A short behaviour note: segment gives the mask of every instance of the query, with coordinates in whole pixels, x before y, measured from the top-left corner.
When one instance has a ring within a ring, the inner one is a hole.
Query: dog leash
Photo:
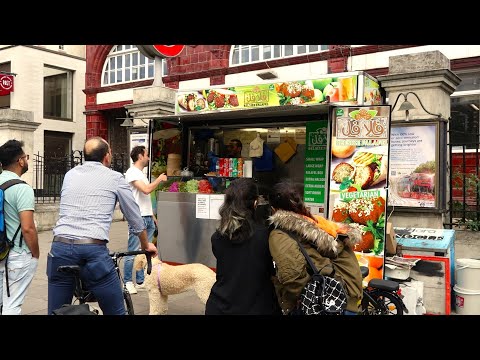
[[[162,262],[159,263],[155,265],[157,268],[157,283],[159,291],[162,292],[161,290],[160,277],[160,273]]]

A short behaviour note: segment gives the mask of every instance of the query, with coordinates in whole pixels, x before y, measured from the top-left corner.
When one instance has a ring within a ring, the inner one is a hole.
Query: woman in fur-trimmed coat
[[[362,278],[359,265],[352,248],[361,238],[361,233],[348,225],[332,222],[320,217],[315,217],[306,209],[302,195],[293,184],[286,182],[276,184],[270,197],[273,214],[269,219],[272,229],[269,236],[269,248],[276,265],[276,276],[273,280],[279,302],[284,314],[288,314],[295,309],[302,290],[310,278],[311,271],[295,239],[290,236],[289,232],[295,233],[317,268],[324,275],[330,275],[333,266],[335,273],[335,278],[340,278],[345,282],[347,293],[347,304],[346,311],[354,313],[359,312],[359,308],[362,297]],[[342,238],[337,238],[337,234],[343,234]]]

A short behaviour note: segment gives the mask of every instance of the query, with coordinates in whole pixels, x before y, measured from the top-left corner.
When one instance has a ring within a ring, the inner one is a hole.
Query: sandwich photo
[[[355,183],[361,185],[363,189],[376,185],[385,180],[387,176],[387,172],[388,164],[387,165],[388,158],[384,154],[372,153],[368,152],[358,151],[354,155],[352,160],[357,167],[356,169],[359,173],[354,182]]]
[[[177,96],[177,102],[181,110],[186,111],[200,111],[206,108],[207,106],[205,99],[199,94],[195,93],[184,93],[186,94],[181,94]]]
[[[359,149],[351,153],[349,157],[345,158],[339,158],[332,153],[332,165],[331,180],[332,190],[344,191],[352,187],[356,190],[364,190],[372,188],[386,180],[388,169],[388,158],[385,147],[378,147],[371,149]]]

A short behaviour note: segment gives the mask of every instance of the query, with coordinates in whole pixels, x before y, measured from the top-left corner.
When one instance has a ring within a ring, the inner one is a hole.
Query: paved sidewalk
[[[47,287],[46,264],[47,254],[50,249],[53,236],[51,230],[39,232],[40,257],[37,271],[32,283],[29,288],[22,309],[22,315],[47,315]],[[196,296],[193,291],[189,291],[182,294],[174,295],[169,297],[169,315],[203,315],[205,307]],[[110,234],[110,241],[108,246],[111,251],[124,251],[127,249],[128,229],[126,220],[112,223]],[[149,311],[148,296],[146,290],[139,290],[137,294],[132,295],[133,302],[136,315],[148,315]],[[123,260],[121,260],[120,267],[123,273]]]
[[[39,233],[40,250],[41,254],[37,271],[32,283],[27,293],[25,301],[22,308],[22,314],[29,315],[47,315],[47,287],[46,262],[47,254],[50,249],[52,240],[52,230]],[[187,292],[169,297],[169,315],[203,315],[205,307],[196,296],[192,290]],[[455,242],[455,258],[480,258],[480,233],[474,232],[470,239],[464,239],[459,236]],[[116,251],[126,250],[127,246],[128,232],[127,221],[119,221],[113,223],[111,228],[110,237],[109,250]],[[146,290],[141,290],[136,294],[132,295],[136,315],[148,315],[149,311],[148,296]],[[121,261],[120,266],[123,272],[123,261]],[[453,304],[456,300],[452,299]]]

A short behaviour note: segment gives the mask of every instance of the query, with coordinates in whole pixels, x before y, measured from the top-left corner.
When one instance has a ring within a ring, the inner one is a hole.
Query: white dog
[[[216,280],[216,273],[208,267],[199,263],[180,265],[170,265],[161,261],[158,257],[152,258],[152,270],[149,276],[146,271],[147,263],[145,255],[136,255],[134,262],[134,269],[137,271],[143,268],[145,276],[145,286],[148,291],[150,308],[149,315],[166,315],[168,308],[168,295],[178,294],[188,290],[193,289],[200,300],[205,304],[209,296],[212,287]]]

